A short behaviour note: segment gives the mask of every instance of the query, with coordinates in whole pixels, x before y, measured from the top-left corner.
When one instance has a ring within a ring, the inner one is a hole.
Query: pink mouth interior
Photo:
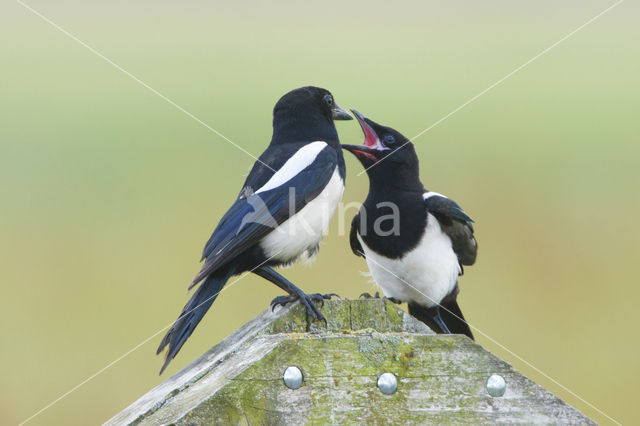
[[[378,139],[374,131],[370,127],[369,125],[358,117],[358,121],[362,128],[365,135],[364,146],[371,148],[376,148]]]
[[[377,158],[372,154],[368,152],[360,151],[361,155],[362,155],[367,158],[371,161],[375,163],[376,161],[377,163]]]
[[[363,130],[365,134],[365,138],[364,145],[368,147],[373,148],[377,145],[377,138],[376,134],[364,123]]]

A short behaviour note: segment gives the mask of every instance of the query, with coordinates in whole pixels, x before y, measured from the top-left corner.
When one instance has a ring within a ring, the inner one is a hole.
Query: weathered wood
[[[588,418],[516,371],[509,365],[462,335],[437,335],[389,301],[370,299],[366,300],[339,300],[327,302],[323,308],[329,324],[309,323],[301,306],[295,305],[272,313],[267,311],[234,333],[186,368],[154,389],[110,420],[107,424],[340,424],[437,423],[482,424],[492,423],[592,424]],[[294,364],[304,372],[304,382],[301,388],[292,391],[284,385],[282,375],[286,367]],[[398,391],[392,395],[383,395],[376,385],[378,375],[389,371],[398,377]],[[508,384],[503,397],[491,397],[486,390],[486,380],[493,373],[502,375]]]

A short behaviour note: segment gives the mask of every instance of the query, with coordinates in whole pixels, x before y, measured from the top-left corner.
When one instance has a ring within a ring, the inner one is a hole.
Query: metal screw
[[[493,374],[488,378],[486,385],[487,392],[493,397],[501,397],[505,394],[506,388],[506,381],[502,376],[497,374]]]
[[[288,366],[284,372],[283,377],[284,382],[287,387],[291,389],[297,389],[301,387],[303,380],[303,376],[302,372],[298,367],[294,366]]]
[[[391,373],[383,373],[378,377],[377,385],[381,392],[386,395],[390,395],[396,392],[398,383],[397,384],[397,379],[395,375]]]

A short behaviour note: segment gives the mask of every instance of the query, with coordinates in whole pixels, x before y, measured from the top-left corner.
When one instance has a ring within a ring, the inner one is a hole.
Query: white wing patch
[[[444,195],[433,191],[428,191],[423,194],[423,200],[426,200],[431,197],[435,196],[439,196],[445,198],[449,198]]]
[[[261,240],[260,245],[268,257],[285,262],[290,262],[296,259],[302,254],[310,251],[315,254],[315,248],[328,231],[329,223],[335,212],[344,192],[344,183],[336,167],[330,180],[320,194],[306,205],[299,211],[277,227]]]
[[[286,183],[311,164],[322,150],[323,149],[328,146],[326,142],[320,141],[316,141],[308,144],[301,148],[285,162],[285,163],[262,187],[255,191],[255,194],[276,188]]]

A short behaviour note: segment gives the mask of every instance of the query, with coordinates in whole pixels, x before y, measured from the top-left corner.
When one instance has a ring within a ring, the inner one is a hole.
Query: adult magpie
[[[270,144],[253,166],[236,200],[222,218],[205,246],[202,258],[205,262],[191,283],[189,289],[201,283],[159,345],[158,354],[168,346],[166,358],[161,370],[160,375],[191,334],[230,277],[248,271],[269,280],[290,295],[274,298],[272,306],[283,305],[299,299],[314,320],[326,320],[314,303],[331,297],[331,295],[306,294],[272,268],[290,265],[300,258],[313,258],[318,251],[319,243],[344,193],[345,165],[334,120],[351,120],[351,115],[336,104],[331,93],[325,89],[309,86],[296,89],[284,95],[276,104],[273,111],[273,134]]]
[[[473,265],[477,254],[477,243],[474,237],[473,220],[452,200],[441,194],[425,189],[419,178],[419,162],[413,144],[396,130],[381,125],[365,117],[356,110],[352,110],[365,134],[364,145],[343,145],[342,147],[354,154],[366,169],[370,182],[368,195],[352,222],[350,237],[351,248],[356,255],[365,257],[373,278],[386,297],[399,302],[407,302],[411,314],[431,327],[444,333],[464,334],[473,339],[473,335],[457,303],[458,287],[458,276],[463,274],[463,265]]]

